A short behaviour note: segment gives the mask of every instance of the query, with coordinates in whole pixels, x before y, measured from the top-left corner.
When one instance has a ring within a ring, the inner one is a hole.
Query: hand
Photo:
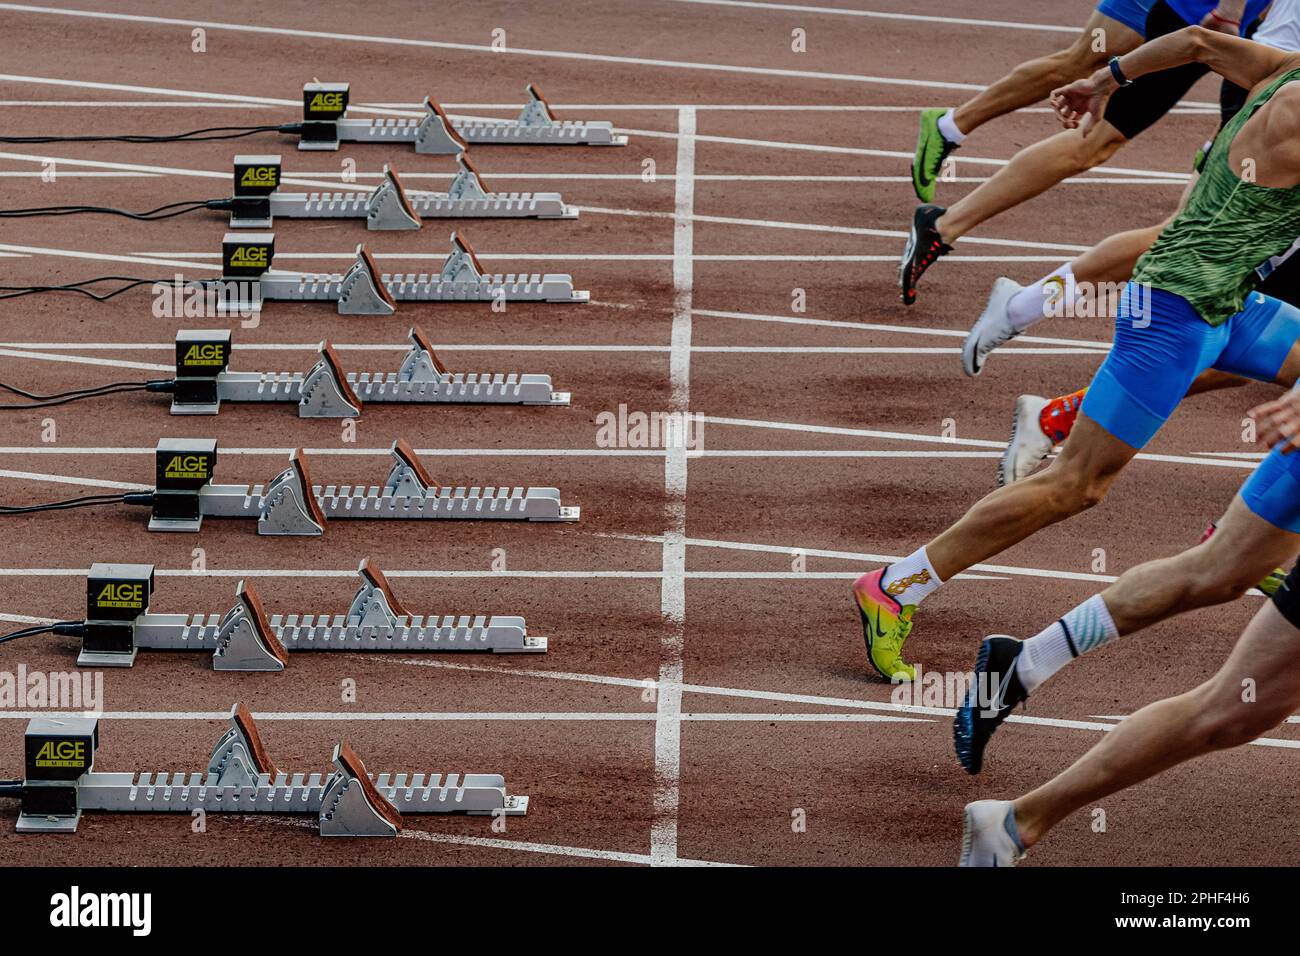
[[[1199,26],[1231,36],[1239,36],[1241,31],[1241,18],[1243,14],[1242,4],[1229,2],[1220,4],[1203,18]]]
[[[1284,454],[1291,454],[1297,450],[1296,440],[1300,435],[1300,390],[1293,389],[1282,397],[1255,407],[1248,414],[1257,420],[1257,441],[1271,448],[1277,448]]]
[[[1085,131],[1101,118],[1102,108],[1114,85],[1107,70],[1106,78],[1102,79],[1099,75],[1078,80],[1052,92],[1049,102],[1066,129],[1077,129],[1081,124]]]

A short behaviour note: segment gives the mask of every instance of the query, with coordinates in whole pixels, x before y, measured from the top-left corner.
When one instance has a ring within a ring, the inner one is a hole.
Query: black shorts
[[[1147,74],[1137,78],[1128,86],[1117,89],[1111,96],[1106,106],[1104,117],[1124,137],[1131,140],[1167,114],[1209,70],[1207,66],[1199,63],[1189,63],[1170,69]],[[1163,0],[1157,0],[1148,14],[1145,36],[1147,42],[1188,27],[1188,23]]]
[[[1296,564],[1283,584],[1274,595],[1272,599],[1279,612],[1294,626],[1300,629],[1300,563]]]
[[[1256,291],[1300,308],[1300,250],[1289,256],[1270,271],[1267,275],[1256,287]]]

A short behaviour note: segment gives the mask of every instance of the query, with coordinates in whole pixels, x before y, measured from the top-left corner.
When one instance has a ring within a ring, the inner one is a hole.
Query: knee
[[[1203,549],[1204,557],[1198,560],[1186,578],[1186,592],[1183,603],[1183,607],[1207,607],[1234,601],[1245,595],[1263,576],[1238,556],[1215,554],[1212,545],[1208,545]]]
[[[1260,700],[1243,700],[1243,688],[1225,688],[1216,693],[1212,682],[1193,692],[1193,697],[1199,697],[1190,731],[1205,750],[1224,750],[1248,744],[1280,724],[1290,714],[1290,708],[1283,709]]]
[[[1069,515],[1076,514],[1094,507],[1104,499],[1114,477],[1087,473],[1073,467],[1060,465],[1059,459],[1039,476],[1048,487],[1050,500],[1057,511]]]
[[[1071,151],[1070,158],[1074,174],[1083,173],[1109,160],[1125,142],[1124,137],[1102,120],[1102,125],[1089,131],[1078,139],[1075,149]]]

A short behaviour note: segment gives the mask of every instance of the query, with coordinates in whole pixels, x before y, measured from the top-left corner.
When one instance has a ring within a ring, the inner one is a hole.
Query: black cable
[[[0,137],[0,142],[23,144],[41,144],[71,142],[102,142],[151,143],[204,141],[241,138],[263,132],[301,133],[303,124],[290,124],[243,127],[216,127],[199,129],[177,134],[152,135],[132,134],[113,136],[84,135],[54,136]]]
[[[141,382],[121,382],[45,395],[36,394],[0,381],[0,389],[32,400],[24,403],[0,404],[0,411],[43,408],[56,406],[87,398],[137,391],[160,392],[173,392],[176,386],[175,379],[160,379]]]
[[[111,207],[80,205],[38,207],[4,210],[0,210],[0,218],[27,218],[49,216],[60,216],[87,213],[114,215],[141,221],[157,221],[171,218],[203,209],[230,209],[234,201],[227,199],[215,199],[213,200],[196,200],[172,203],[147,211],[139,213]]]
[[[67,621],[29,627],[4,635],[0,635],[0,643],[3,643],[25,637],[38,635],[44,633],[53,633],[67,635],[84,635],[84,622],[78,621]]]
[[[154,496],[152,492],[135,492],[121,495],[105,495],[87,496],[56,502],[52,502],[29,506],[18,506],[0,505],[0,516],[15,515],[109,504],[129,504],[152,505]]]
[[[62,285],[17,287],[18,286],[0,286],[0,300],[47,292],[72,292],[85,295],[97,301],[106,301],[138,286],[172,282],[172,278],[162,279],[144,279],[133,277],[105,276]],[[82,287],[108,281],[116,281],[128,283],[120,288],[101,295]]]

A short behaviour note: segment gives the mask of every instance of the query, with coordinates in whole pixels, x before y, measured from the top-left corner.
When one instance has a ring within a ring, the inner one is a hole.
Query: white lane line
[[[1006,448],[1006,442],[978,439],[951,438],[935,435],[795,423],[704,416],[703,421],[708,424],[758,428],[904,441],[932,442],[989,448]],[[1150,453],[1141,453],[1135,456],[1136,460],[1161,462],[1175,464],[1195,464],[1217,467],[1254,469],[1256,463],[1233,458],[1216,458]]]
[[[976,26],[1003,29],[1079,34],[1082,26],[1071,26],[1035,23],[1026,23],[969,18],[875,11],[826,6],[763,2],[755,0],[670,0],[674,2],[696,5],[715,6],[767,11],[897,20],[959,26]]]
[[[767,140],[702,134],[696,137],[697,141],[722,145],[758,147],[762,148],[818,152],[842,155],[861,156],[895,159],[912,159],[913,152],[775,140]],[[1184,184],[1190,180],[1190,174],[1175,171],[1142,169],[1104,165],[1088,170],[1089,175],[1099,175],[1123,177],[1153,177]],[[677,135],[671,131],[625,128],[621,132],[645,138],[673,139]],[[1011,160],[972,156],[963,156],[958,162],[976,165],[995,166],[1006,166]]]
[[[683,443],[675,443],[664,455],[665,518],[666,529],[662,542],[661,612],[663,633],[661,640],[659,677],[656,698],[654,816],[650,838],[650,854],[658,865],[673,865],[678,854],[678,814],[680,802],[681,715],[685,618],[685,553],[687,477],[687,454]],[[694,187],[696,114],[690,107],[679,110],[676,160],[673,285],[674,291],[670,362],[670,412],[689,412],[690,399],[690,365],[692,340]]]
[[[969,331],[950,329],[885,324],[840,320],[819,319],[803,316],[796,316],[699,309],[694,309],[695,316],[735,319],[745,321],[765,322],[898,333],[966,339]],[[1109,341],[1058,338],[1020,335],[1013,342],[1081,347],[1108,352],[1111,346]]]
[[[10,357],[56,362],[150,371],[174,372],[174,366],[150,363],[53,353],[12,348],[0,346],[0,355]]]
[[[0,478],[5,478],[36,482],[64,484],[87,487],[129,491],[145,491],[152,490],[153,486],[141,484],[90,478],[82,476],[71,476],[0,469]]]
[[[651,866],[651,858],[644,854],[505,839],[453,834],[416,829],[411,826],[412,820],[408,818],[405,828],[396,833],[397,838],[432,843],[556,856],[567,858],[588,859],[611,863],[624,863]],[[270,823],[282,826],[313,830],[319,829],[317,823],[299,818],[258,814],[244,815],[243,820],[249,823]],[[679,859],[677,865],[693,867],[735,867],[744,865],[691,859]]]
[[[907,230],[886,230],[870,228],[710,215],[692,214],[691,219],[696,222],[798,231],[808,231],[857,236],[894,239],[907,238]],[[1007,246],[1021,248],[1058,250],[1064,252],[1085,252],[1091,247],[1069,244],[1038,242],[1023,240],[964,236],[956,241],[972,244]],[[585,206],[577,206],[582,213],[651,218],[680,219],[682,213]]]
[[[650,722],[656,719],[655,713],[606,711],[572,712],[477,711],[473,712],[259,712],[254,715],[258,721],[361,722],[525,722]],[[922,719],[880,714],[792,713],[725,713],[680,713],[677,719],[695,722],[731,720],[751,722],[855,722],[906,723],[929,722]],[[204,712],[124,711],[98,714],[106,720],[198,721],[229,718],[229,713]],[[38,716],[74,716],[70,713],[50,711],[0,711],[0,718],[27,719]],[[676,863],[675,856],[671,860],[654,857],[659,863]]]
[[[219,271],[221,266],[189,261],[158,257],[72,250],[66,249],[8,244],[0,244],[0,250],[22,253],[29,255],[45,255],[58,257],[148,265],[153,265]]]
[[[957,355],[962,351],[957,347],[879,346],[691,346],[692,353],[811,355],[835,354],[852,355]],[[172,366],[150,363],[24,350],[0,346],[0,356],[52,362],[152,371],[175,371]],[[1007,355],[1090,355],[1105,354],[1090,348],[1011,346],[1002,351]],[[598,351],[639,353],[650,352],[671,353],[671,347],[655,346],[607,346]],[[584,352],[594,350],[588,346],[540,348],[536,351],[563,351]],[[520,352],[531,351],[527,345],[497,346],[497,350]],[[490,350],[489,347],[461,346],[462,351]]]
[[[473,44],[402,37],[312,30],[190,19],[138,15],[103,11],[73,10],[22,4],[0,3],[0,10],[184,27],[337,41],[350,43],[379,44],[466,52],[604,63],[667,69],[813,80],[825,83],[843,83],[970,91],[980,91],[984,86],[976,84],[753,66],[686,61],[573,51],[551,50],[512,46],[496,48],[489,44]],[[257,97],[249,100],[263,102],[266,98]],[[204,98],[216,98],[217,94],[206,94]]]

